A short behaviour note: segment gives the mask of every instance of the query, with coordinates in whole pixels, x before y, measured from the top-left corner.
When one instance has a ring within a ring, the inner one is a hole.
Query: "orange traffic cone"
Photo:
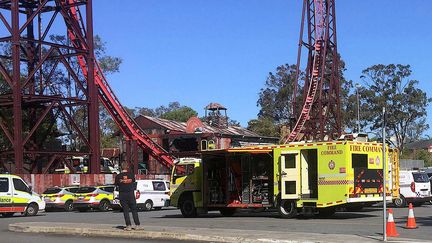
[[[388,212],[388,220],[386,226],[386,232],[387,236],[391,237],[395,237],[399,236],[399,235],[396,230],[396,227],[393,216],[393,212],[392,209],[389,209]]]
[[[407,223],[405,228],[409,229],[413,229],[417,228],[416,222],[415,219],[413,207],[412,203],[410,203],[409,206],[409,211]]]

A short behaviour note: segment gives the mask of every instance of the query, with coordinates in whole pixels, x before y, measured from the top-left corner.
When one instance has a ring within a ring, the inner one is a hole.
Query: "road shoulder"
[[[132,239],[154,239],[165,240],[188,241],[219,242],[363,242],[378,242],[381,236],[374,236],[366,237],[354,235],[330,234],[303,233],[293,232],[283,232],[227,229],[213,228],[197,228],[175,227],[165,227],[144,225],[144,230],[123,231],[122,226],[105,224],[50,223],[46,222],[28,222],[24,223],[15,223],[9,225],[9,230],[15,232],[34,233],[53,234],[72,235],[76,236],[97,237],[127,238]],[[395,238],[390,240],[394,242],[414,242],[408,239]]]

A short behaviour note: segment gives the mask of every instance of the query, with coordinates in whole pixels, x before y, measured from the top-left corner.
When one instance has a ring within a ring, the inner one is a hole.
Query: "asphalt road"
[[[143,212],[139,213],[142,225],[153,225],[200,228],[251,229],[270,231],[295,232],[308,232],[328,234],[329,233],[368,236],[378,236],[382,234],[382,209],[377,207],[371,207],[358,212],[337,212],[334,216],[327,218],[301,217],[293,219],[282,219],[277,217],[277,213],[269,212],[256,213],[252,212],[243,212],[231,217],[223,217],[219,214],[215,212],[195,219],[187,219],[182,217],[179,210],[169,209],[159,211]],[[48,213],[43,213],[38,216],[32,217],[26,217],[16,216],[12,218],[0,218],[0,223],[1,241],[8,242],[75,242],[78,240],[81,242],[119,242],[115,239],[100,239],[77,237],[67,237],[48,235],[36,235],[21,233],[13,233],[8,231],[8,224],[18,222],[54,222],[91,223],[116,224],[120,226],[124,224],[122,213],[114,212],[88,212],[84,213],[74,212],[52,212]],[[409,230],[403,228],[406,222],[408,212],[408,208],[398,209],[393,209],[398,232],[402,238],[406,238],[428,240],[432,241],[432,205],[426,205],[414,208],[418,229]]]

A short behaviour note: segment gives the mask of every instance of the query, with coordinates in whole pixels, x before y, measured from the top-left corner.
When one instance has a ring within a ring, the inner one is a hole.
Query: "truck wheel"
[[[109,210],[110,206],[110,205],[109,201],[105,200],[102,200],[99,205],[99,210],[105,212]]]
[[[38,205],[34,203],[31,203],[31,204],[27,206],[27,208],[25,212],[25,216],[35,216],[38,212]]]
[[[406,206],[406,202],[405,198],[401,195],[400,197],[393,200],[393,204],[396,206],[394,207],[401,208]]]
[[[220,212],[223,216],[228,217],[233,216],[236,212],[237,211],[236,208],[223,208],[219,210]]]
[[[73,211],[73,204],[71,200],[67,201],[66,200],[64,207],[65,211],[68,212]]]
[[[144,205],[144,211],[150,211],[153,207],[153,202],[151,200],[147,200]]]
[[[280,217],[285,218],[292,218],[296,216],[297,216],[297,210],[295,201],[289,200],[280,200],[280,202],[278,206],[278,209]]]
[[[195,206],[192,198],[188,197],[189,198],[185,198],[180,205],[180,209],[183,216],[183,217],[188,218],[192,218],[197,216],[197,210]]]

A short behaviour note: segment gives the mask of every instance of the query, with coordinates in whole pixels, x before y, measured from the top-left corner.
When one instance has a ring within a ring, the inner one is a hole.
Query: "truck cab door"
[[[279,171],[281,187],[281,199],[299,199],[300,197],[300,155],[299,151],[282,151],[280,159],[280,166]]]

